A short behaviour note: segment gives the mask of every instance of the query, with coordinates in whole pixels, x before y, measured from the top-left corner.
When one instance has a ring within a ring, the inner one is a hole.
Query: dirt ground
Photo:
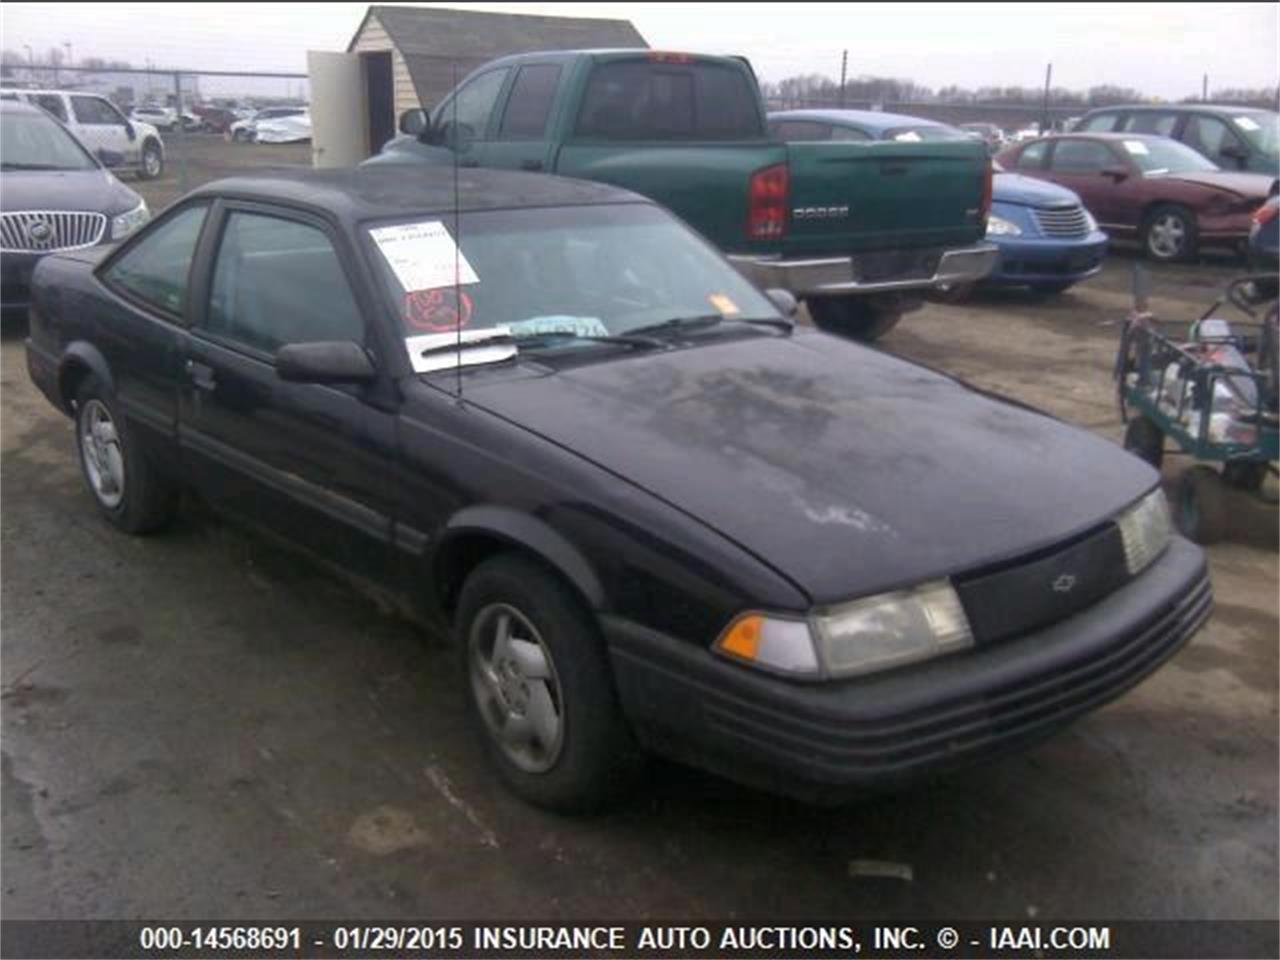
[[[173,133],[165,136],[166,162],[162,176],[150,182],[127,174],[121,176],[129,186],[144,197],[153,213],[158,212],[189,190],[211,181],[245,172],[278,166],[307,167],[312,163],[310,143],[268,144],[237,143],[226,140],[224,136],[210,133]]]
[[[1215,617],[1184,651],[1139,688],[1035,750],[837,810],[814,810],[663,763],[624,808],[594,819],[563,819],[526,807],[500,790],[463,726],[462,699],[447,650],[304,562],[193,508],[165,536],[130,540],[100,521],[77,473],[70,425],[35,393],[25,374],[21,342],[11,331],[2,345],[2,529],[3,909],[6,918],[751,918],[1170,918],[1273,919],[1277,918],[1277,539],[1275,509],[1240,507],[1232,540],[1209,551],[1217,602]],[[1113,439],[1121,435],[1109,375],[1133,260],[1120,253],[1099,277],[1052,301],[1014,293],[985,295],[964,306],[932,305],[906,319],[882,346],[1019,398]],[[1198,314],[1234,268],[1217,262],[1152,271],[1155,311],[1170,318]],[[911,865],[912,880],[858,877],[849,865],[862,857]],[[1170,484],[1187,464],[1172,457],[1164,472]]]

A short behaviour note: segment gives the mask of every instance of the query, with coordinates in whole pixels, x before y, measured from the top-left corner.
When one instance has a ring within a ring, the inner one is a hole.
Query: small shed
[[[648,47],[644,39],[629,21],[622,20],[511,14],[447,8],[371,5],[346,50],[361,55],[371,118],[376,115],[397,117],[405,110],[420,106],[430,109],[468,72],[487,61],[510,54],[546,50]]]

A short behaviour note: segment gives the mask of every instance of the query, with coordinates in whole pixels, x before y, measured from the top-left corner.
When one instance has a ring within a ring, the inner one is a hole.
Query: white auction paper
[[[455,282],[462,285],[477,283],[479,278],[441,221],[426,221],[376,228],[370,231],[371,236],[406,292],[454,286]]]

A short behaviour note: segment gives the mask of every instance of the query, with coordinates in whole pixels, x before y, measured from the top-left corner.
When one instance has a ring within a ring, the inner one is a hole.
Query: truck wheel
[[[1143,244],[1147,253],[1154,260],[1167,262],[1184,261],[1193,257],[1197,249],[1197,228],[1195,216],[1185,207],[1173,204],[1163,204],[1154,208],[1145,218],[1142,229]]]
[[[1211,544],[1221,540],[1225,533],[1227,517],[1225,500],[1226,489],[1221,477],[1214,469],[1203,465],[1195,465],[1185,472],[1180,480],[1176,517],[1178,529],[1187,537],[1201,544]]]
[[[152,140],[148,140],[144,145],[141,153],[140,174],[142,179],[152,180],[161,176],[164,166],[163,152],[159,144]]]
[[[620,794],[638,769],[639,751],[618,705],[598,626],[565,584],[529,557],[506,552],[483,562],[468,578],[461,591],[454,625],[471,715],[491,761],[511,791],[533,804],[562,812],[588,812],[601,808]]]
[[[901,318],[903,312],[876,306],[856,297],[810,297],[805,301],[811,317],[818,328],[831,334],[865,342],[873,342],[891,330]]]
[[[144,534],[160,529],[172,520],[178,507],[178,488],[156,471],[134,442],[113,397],[100,380],[90,374],[81,385],[77,393],[75,412],[77,446],[83,476],[100,510],[111,523],[129,534]]]
[[[1130,420],[1126,428],[1123,443],[1125,449],[1133,453],[1148,463],[1158,471],[1162,468],[1164,441],[1163,434],[1155,423],[1145,416],[1137,416]]]

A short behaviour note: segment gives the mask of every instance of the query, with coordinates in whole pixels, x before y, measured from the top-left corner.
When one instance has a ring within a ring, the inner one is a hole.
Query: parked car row
[[[285,143],[309,141],[311,137],[311,122],[309,110],[301,106],[286,107],[268,107],[227,126],[226,137],[235,142]]]

